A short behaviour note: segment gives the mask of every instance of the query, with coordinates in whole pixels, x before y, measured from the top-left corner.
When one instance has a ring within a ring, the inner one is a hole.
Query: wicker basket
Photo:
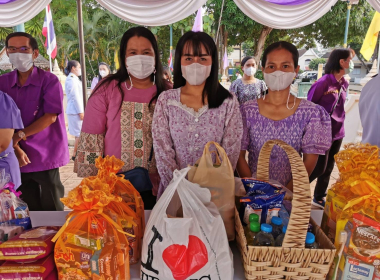
[[[306,170],[302,161],[298,153],[291,147],[282,141],[276,140],[270,140],[264,144],[259,156],[258,164],[257,179],[264,181],[268,181],[269,177],[269,161],[271,152],[274,145],[280,146],[288,155],[292,171],[294,185],[293,204],[292,211],[282,247],[259,247],[247,246],[244,230],[237,211],[235,211],[236,218],[235,223],[237,233],[236,237],[238,245],[242,258],[245,270],[245,276],[247,280],[252,279],[326,279],[327,274],[334,258],[335,252],[335,247],[315,222],[310,220],[314,227],[314,232],[321,249],[305,249],[305,242],[308,225],[310,218],[311,207],[310,186]]]

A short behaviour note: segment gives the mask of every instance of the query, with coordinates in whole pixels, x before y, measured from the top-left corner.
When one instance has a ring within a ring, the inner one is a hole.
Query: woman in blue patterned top
[[[257,65],[255,60],[252,56],[247,56],[241,61],[241,66],[244,72],[243,78],[235,80],[230,87],[230,92],[234,92],[237,97],[240,104],[241,105],[246,102],[250,100],[254,100],[260,98],[267,89],[265,82],[254,77],[257,70]]]

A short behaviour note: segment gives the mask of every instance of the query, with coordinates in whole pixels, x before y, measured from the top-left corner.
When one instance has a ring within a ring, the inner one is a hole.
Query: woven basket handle
[[[282,247],[285,248],[304,248],[307,230],[310,218],[311,206],[310,186],[307,172],[302,160],[298,153],[290,146],[286,143],[280,140],[268,140],[263,146],[260,152],[257,170],[257,180],[268,181],[269,179],[269,164],[271,152],[274,146],[277,145],[283,149],[288,156],[290,162],[293,180],[293,192],[292,211]]]

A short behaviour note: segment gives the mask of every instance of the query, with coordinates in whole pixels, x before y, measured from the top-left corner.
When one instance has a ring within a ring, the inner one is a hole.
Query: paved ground
[[[77,174],[73,172],[73,168],[74,164],[72,160],[71,162],[71,159],[69,164],[65,166],[60,168],[60,170],[61,180],[65,188],[65,197],[69,191],[76,187],[80,183],[82,179],[77,177]],[[336,182],[336,181],[339,177],[338,168],[337,170],[336,166],[331,176],[330,184],[329,187]],[[315,180],[310,186],[312,196],[315,186]],[[70,156],[71,158],[72,150],[73,149],[71,146],[70,151]]]

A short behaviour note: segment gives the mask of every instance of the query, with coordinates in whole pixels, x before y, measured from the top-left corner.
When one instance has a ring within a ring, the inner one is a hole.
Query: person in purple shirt
[[[19,189],[22,193],[21,197],[28,205],[30,211],[43,211],[64,210],[60,199],[64,194],[64,188],[60,180],[59,167],[66,165],[69,161],[68,143],[63,111],[63,89],[58,79],[55,75],[35,67],[32,62],[38,57],[39,53],[37,41],[29,34],[22,32],[18,32],[8,35],[5,42],[7,54],[16,70],[0,76],[0,90],[7,93],[15,102],[21,113],[24,129],[16,131],[13,136],[13,143],[21,170],[21,185]]]
[[[344,125],[345,115],[344,106],[346,98],[348,83],[343,76],[349,73],[350,63],[352,56],[352,52],[348,49],[335,49],[330,55],[325,67],[325,75],[318,80],[309,90],[307,99],[323,107],[331,117],[332,137],[332,144],[326,154],[319,157],[317,164],[313,172],[310,176],[310,183],[318,177],[314,193],[313,205],[324,209],[325,203],[324,198],[335,163],[334,157],[339,151],[345,134]]]
[[[6,174],[10,174],[10,181],[14,184],[16,189],[21,185],[20,170],[18,161],[13,148],[13,143],[12,138],[14,134],[14,129],[23,129],[24,127],[21,118],[20,112],[12,98],[7,95],[7,94],[0,91],[0,172],[3,168]]]
[[[318,160],[318,155],[323,155],[331,144],[331,125],[329,116],[323,108],[309,101],[297,98],[290,91],[290,87],[299,70],[298,61],[299,57],[297,49],[292,43],[281,41],[272,44],[265,49],[262,59],[262,63],[265,83],[268,87],[268,93],[261,98],[245,102],[241,107],[244,130],[242,140],[241,151],[237,167],[240,177],[247,177],[256,176],[258,159],[262,146],[269,140],[282,140],[295,149],[301,156],[307,172],[311,174]],[[287,154],[279,147],[275,146],[272,150],[269,165],[270,179],[274,179],[293,191],[293,184],[291,167]],[[247,150],[249,163],[246,162],[246,154]]]

